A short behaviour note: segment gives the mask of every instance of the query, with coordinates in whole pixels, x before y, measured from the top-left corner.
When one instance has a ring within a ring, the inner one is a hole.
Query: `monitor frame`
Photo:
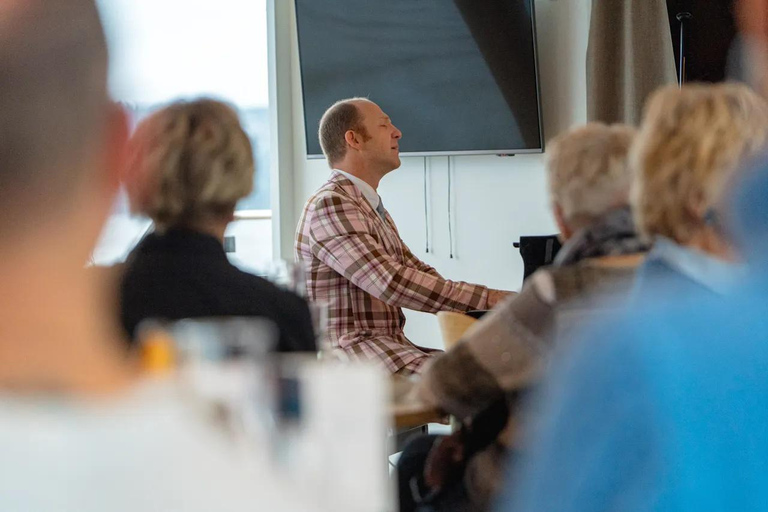
[[[513,156],[519,154],[543,154],[545,149],[545,142],[541,95],[539,62],[538,57],[538,41],[536,25],[536,19],[535,0],[525,0],[529,4],[531,12],[531,20],[536,97],[538,116],[539,138],[539,148],[533,148],[470,150],[438,151],[410,151],[400,152],[400,157],[460,156],[478,156],[482,155]],[[301,116],[304,127],[304,152],[308,160],[326,159],[322,153],[317,154],[309,152],[309,135],[306,117],[306,96],[304,92],[304,75],[301,64],[301,37],[298,25],[299,12],[298,5],[299,0],[294,0],[295,24],[299,69],[300,84],[302,100],[302,109]]]

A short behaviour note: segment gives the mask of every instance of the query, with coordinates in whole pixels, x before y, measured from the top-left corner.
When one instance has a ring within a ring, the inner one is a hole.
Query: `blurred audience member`
[[[130,142],[125,180],[132,209],[154,220],[155,231],[146,237],[129,255],[121,289],[121,305],[123,325],[134,341],[138,336],[137,327],[145,319],[175,320],[189,318],[232,316],[264,317],[277,323],[280,334],[278,349],[282,351],[314,351],[315,343],[310,313],[305,301],[292,293],[280,289],[266,280],[238,269],[229,262],[223,246],[225,230],[234,217],[236,203],[252,191],[254,176],[254,162],[251,145],[235,111],[224,103],[208,99],[175,102],[151,115],[140,124]]]
[[[290,508],[271,477],[243,464],[242,456],[172,384],[154,383],[138,384],[120,346],[119,328],[109,311],[106,289],[84,267],[110,211],[119,184],[118,176],[127,130],[123,114],[109,102],[107,91],[107,49],[94,0],[0,0],[0,257],[0,501],[3,511],[76,511],[81,512],[171,510],[200,511]]]
[[[663,286],[665,292],[676,295],[687,290],[697,293],[703,291],[722,293],[731,283],[735,276],[734,262],[738,260],[722,222],[723,191],[736,172],[764,148],[768,137],[768,104],[744,85],[724,84],[720,85],[688,85],[682,88],[670,87],[659,90],[649,99],[644,120],[631,156],[633,167],[636,172],[632,200],[639,230],[654,240],[654,247],[638,274],[638,292],[642,294]]]
[[[485,510],[499,485],[504,461],[514,441],[516,405],[520,395],[536,383],[559,334],[569,332],[578,324],[605,312],[609,308],[596,297],[613,296],[615,305],[627,294],[636,267],[642,260],[646,247],[636,234],[628,204],[631,179],[627,157],[635,134],[632,128],[620,125],[589,124],[562,135],[549,144],[547,166],[553,211],[565,243],[552,266],[538,271],[527,280],[521,293],[505,301],[472,329],[456,347],[438,358],[426,369],[416,391],[420,399],[457,417],[464,425],[459,433],[447,438],[426,437],[416,441],[406,449],[399,464],[401,511],[419,509],[421,500],[425,510]]]
[[[750,265],[750,276],[729,290],[725,301],[710,293],[663,305],[647,300],[614,323],[590,331],[553,365],[527,451],[510,474],[510,484],[497,509],[506,512],[578,512],[724,511],[756,512],[766,510],[768,480],[768,385],[764,376],[768,367],[768,348],[763,335],[768,329],[766,310],[768,278],[768,166],[739,178],[735,198],[730,203],[735,212],[735,242]]]

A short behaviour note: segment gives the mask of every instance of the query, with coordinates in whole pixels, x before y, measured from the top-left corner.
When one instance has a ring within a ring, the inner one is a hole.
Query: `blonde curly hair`
[[[716,85],[692,84],[679,88],[675,86],[664,87],[652,95],[647,105],[643,122],[630,158],[635,174],[631,198],[638,227],[647,237],[664,236],[686,246],[698,230],[704,225],[706,210],[715,207],[721,198],[723,190],[736,171],[764,148],[768,137],[768,103],[744,85],[729,83]]]
[[[255,167],[252,148],[247,135],[241,126],[237,112],[225,103],[208,98],[191,101],[177,101],[154,113],[140,123],[129,143],[128,162],[124,179],[132,211],[146,215],[154,221],[157,229],[163,230],[172,227],[189,226],[199,221],[232,214],[238,201],[252,192]]]

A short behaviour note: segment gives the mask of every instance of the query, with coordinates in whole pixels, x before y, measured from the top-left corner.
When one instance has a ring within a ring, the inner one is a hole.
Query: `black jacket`
[[[309,309],[306,302],[295,294],[281,289],[264,279],[238,269],[230,263],[221,243],[215,237],[188,230],[174,229],[162,234],[151,233],[129,255],[121,284],[120,295],[121,321],[130,338],[135,343],[137,326],[145,319],[174,320],[189,318],[236,316],[264,317],[276,323],[280,333],[277,351],[314,351],[316,346]]]

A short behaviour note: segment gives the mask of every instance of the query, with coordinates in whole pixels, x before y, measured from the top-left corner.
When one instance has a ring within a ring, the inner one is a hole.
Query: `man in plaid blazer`
[[[478,285],[446,280],[435,269],[418,259],[401,239],[392,219],[384,208],[376,190],[382,177],[400,166],[398,142],[402,135],[389,118],[375,103],[358,97],[336,103],[322,117],[319,133],[321,145],[333,172],[329,180],[306,203],[297,230],[295,248],[296,260],[307,270],[307,287],[310,300],[328,303],[327,341],[333,347],[342,350],[353,359],[377,360],[384,363],[391,372],[403,374],[417,373],[434,351],[417,347],[406,338],[403,330],[405,319],[402,308],[434,313],[441,311],[464,311],[490,308],[508,293]]]

